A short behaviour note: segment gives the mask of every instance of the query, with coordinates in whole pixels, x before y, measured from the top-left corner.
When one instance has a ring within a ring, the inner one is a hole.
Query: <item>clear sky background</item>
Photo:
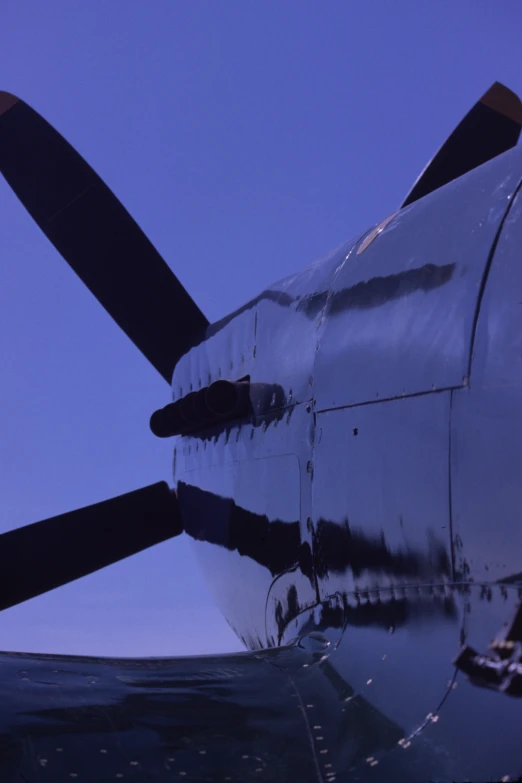
[[[20,96],[40,112],[81,152],[126,206],[212,322],[260,292],[269,283],[294,272],[395,209],[427,161],[475,101],[497,79],[522,94],[521,0],[372,0],[367,2],[292,0],[121,0],[80,2],[76,0],[3,0],[1,7],[0,87]],[[0,532],[107,498],[171,476],[172,443],[156,440],[147,429],[151,412],[169,401],[169,389],[47,242],[2,179],[0,193]],[[216,608],[186,538],[163,544],[79,581],[0,614],[0,649],[114,655],[179,655],[241,650],[241,645]]]

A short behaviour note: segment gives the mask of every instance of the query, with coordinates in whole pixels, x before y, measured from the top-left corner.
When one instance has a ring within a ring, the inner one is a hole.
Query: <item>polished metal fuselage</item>
[[[316,632],[331,640],[323,660],[325,699],[330,692],[329,768],[369,779],[400,767],[407,779],[408,757],[432,771],[432,779],[495,780],[522,773],[521,700],[475,686],[452,663],[464,643],[483,652],[516,610],[522,587],[522,192],[522,148],[515,148],[395,214],[380,230],[367,231],[303,271],[276,284],[208,331],[207,338],[180,360],[173,376],[173,399],[221,379],[273,385],[285,393],[259,414],[176,440],[173,470],[183,512],[204,570],[225,618],[250,650],[277,646]],[[338,726],[357,726],[361,698],[381,717],[362,744],[349,742]],[[326,740],[311,728],[318,757]],[[336,682],[345,682],[348,695],[340,695]]]

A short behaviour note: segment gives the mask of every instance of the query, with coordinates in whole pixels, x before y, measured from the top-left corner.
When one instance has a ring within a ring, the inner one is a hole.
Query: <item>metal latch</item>
[[[522,697],[522,603],[517,609],[512,620],[495,638],[490,645],[490,653],[483,655],[479,654],[469,646],[464,647],[454,661],[457,668],[469,677],[470,681],[477,686],[491,689],[517,697]]]

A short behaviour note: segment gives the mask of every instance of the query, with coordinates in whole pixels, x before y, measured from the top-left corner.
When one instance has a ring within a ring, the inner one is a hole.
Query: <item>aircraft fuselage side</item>
[[[276,403],[247,417],[179,438],[175,445],[174,475],[183,511],[209,583],[228,622],[250,649],[283,644],[306,628],[341,629],[332,665],[368,702],[405,729],[405,743],[422,732],[480,778],[498,774],[498,755],[485,750],[497,742],[509,770],[515,745],[505,723],[520,722],[520,702],[476,687],[455,671],[453,660],[465,641],[483,651],[515,610],[522,581],[519,478],[522,473],[522,372],[520,330],[522,219],[522,148],[515,148],[398,212],[380,231],[366,232],[321,261],[271,287],[235,315],[209,327],[209,337],[180,360],[173,375],[173,399],[220,379],[272,385],[283,390]],[[477,739],[484,738],[484,749],[476,749]],[[456,731],[466,721],[470,731]]]

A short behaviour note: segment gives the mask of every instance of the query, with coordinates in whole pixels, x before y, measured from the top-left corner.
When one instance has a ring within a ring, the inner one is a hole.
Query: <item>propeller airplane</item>
[[[245,646],[246,653],[188,658],[104,658],[0,652],[0,780],[36,783],[71,781],[298,781],[304,783],[407,781],[512,781],[522,774],[522,566],[516,553],[521,545],[522,407],[522,149],[517,143],[522,125],[522,104],[515,94],[496,82],[469,112],[420,175],[398,210],[302,271],[271,286],[221,321],[211,324],[116,197],[77,152],[34,110],[11,93],[0,93],[0,171],[45,236],[170,387],[165,406],[151,414],[150,429],[156,437],[173,439],[173,483],[159,482],[97,504],[6,532],[0,536],[0,606],[4,610],[183,533],[190,535],[223,614]]]

